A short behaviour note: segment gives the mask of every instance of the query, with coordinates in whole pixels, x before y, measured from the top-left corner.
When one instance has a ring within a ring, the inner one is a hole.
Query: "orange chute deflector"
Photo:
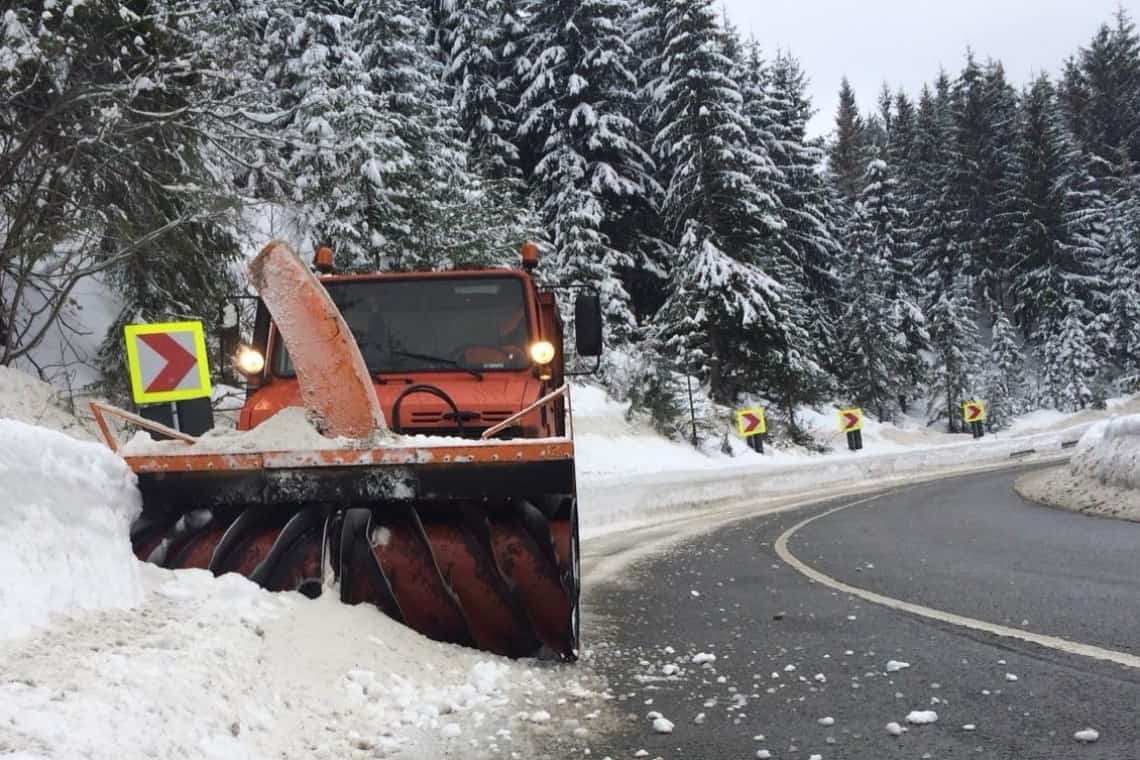
[[[322,420],[325,435],[365,438],[387,427],[369,372],[352,333],[327,291],[286,242],[274,240],[262,250],[249,267],[250,278],[273,318],[277,331],[289,352],[305,406]]]

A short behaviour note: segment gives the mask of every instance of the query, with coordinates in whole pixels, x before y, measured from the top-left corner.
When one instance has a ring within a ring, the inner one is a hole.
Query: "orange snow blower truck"
[[[512,657],[550,655],[574,660],[578,645],[579,559],[574,455],[561,321],[554,293],[539,286],[532,275],[538,248],[525,245],[521,269],[337,275],[333,271],[331,250],[318,249],[315,274],[285,243],[273,242],[250,265],[250,280],[259,293],[252,333],[235,353],[249,388],[237,427],[256,441],[256,428],[286,407],[304,407],[330,445],[299,451],[265,447],[199,454],[189,436],[126,459],[137,475],[145,507],[131,534],[136,556],[168,568],[204,568],[218,574],[237,571],[270,590],[298,590],[311,597],[333,588],[346,604],[368,603],[433,639],[472,646]],[[593,358],[601,354],[601,312],[597,295],[579,294],[575,304],[576,354]],[[101,405],[96,415],[110,411],[142,423],[137,417]]]

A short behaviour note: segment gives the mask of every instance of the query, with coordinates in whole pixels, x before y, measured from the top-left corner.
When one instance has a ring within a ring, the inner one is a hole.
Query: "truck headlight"
[[[260,375],[265,366],[265,359],[261,352],[248,346],[242,346],[239,350],[235,359],[235,364],[240,373],[248,377]]]
[[[539,341],[532,344],[529,349],[530,357],[535,364],[540,365],[546,365],[551,363],[555,357],[556,352],[553,344],[547,341]]]

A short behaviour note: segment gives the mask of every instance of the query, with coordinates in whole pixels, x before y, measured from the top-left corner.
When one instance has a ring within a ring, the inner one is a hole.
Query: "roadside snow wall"
[[[1105,485],[1126,489],[1140,489],[1140,415],[1131,415],[1095,425],[1081,440],[1071,465],[1071,473],[1078,478],[1087,478]]]
[[[124,462],[101,444],[80,441],[55,431],[0,417],[0,579],[0,638],[18,637],[47,622],[49,613],[58,610],[133,606],[142,600],[143,593],[138,566],[129,543],[129,526],[142,507],[133,475]]]

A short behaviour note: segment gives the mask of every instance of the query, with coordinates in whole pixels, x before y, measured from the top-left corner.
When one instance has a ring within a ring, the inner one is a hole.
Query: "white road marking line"
[[[1031,643],[1054,650],[1118,664],[1140,670],[1140,656],[1130,654],[1021,629],[1004,626],[935,609],[885,596],[871,591],[852,586],[819,572],[797,558],[788,548],[789,539],[807,525],[841,511],[877,500],[889,494],[883,493],[839,506],[804,520],[785,531],[776,541],[774,547],[777,554],[784,562],[808,578],[827,587],[858,597],[869,602],[899,611],[964,628]]]

